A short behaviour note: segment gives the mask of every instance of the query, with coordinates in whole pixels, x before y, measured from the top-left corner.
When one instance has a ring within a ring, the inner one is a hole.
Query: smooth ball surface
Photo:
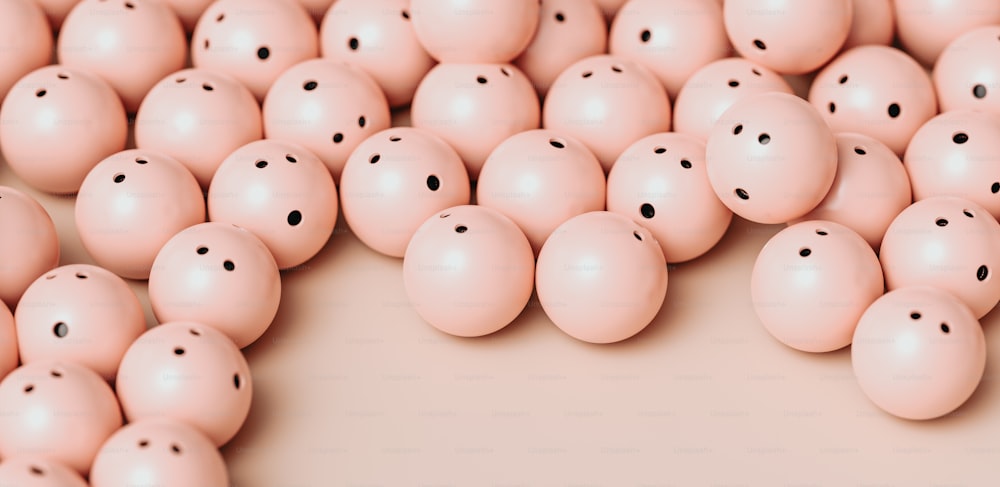
[[[302,264],[317,254],[326,244],[332,235],[338,212],[337,190],[326,166],[313,154],[297,144],[275,140],[263,140],[250,143],[236,150],[223,161],[212,181],[208,194],[208,213],[211,221],[231,223],[250,231],[266,245],[280,269],[286,269]]]
[[[131,345],[123,358],[116,382],[116,391],[125,415],[130,423],[151,418],[169,418],[189,424],[204,433],[216,447],[225,444],[238,432],[249,412],[252,394],[252,381],[246,360],[234,343],[222,333],[209,326],[193,322],[177,321],[162,323],[146,332]]]
[[[605,210],[606,183],[604,174],[598,160],[581,142],[551,130],[538,129],[520,133],[505,140],[492,152],[483,167],[477,186],[477,204],[496,209],[515,222],[526,235],[536,255],[554,229],[570,218],[588,212]]]
[[[894,39],[895,29],[895,21],[893,0],[852,0],[852,18],[850,31],[842,49],[844,50],[863,45],[873,44],[889,46]]]
[[[263,105],[264,133],[268,139],[279,139],[299,144],[318,156],[324,162],[337,183],[348,157],[361,141],[373,134],[390,127],[391,121],[388,103],[377,83],[361,69],[349,64],[323,59],[313,59],[299,64],[282,73],[268,93]]]
[[[645,226],[659,243],[667,262],[672,263],[688,261],[706,253],[720,241],[727,230],[732,219],[732,211],[721,202],[709,182],[705,160],[705,143],[695,136],[675,133],[660,133],[640,139],[623,152],[608,175],[607,190],[607,210],[624,215]]]
[[[569,335],[581,341],[600,344],[616,342],[630,338],[645,328],[660,310],[666,294],[668,278],[666,263],[659,245],[649,231],[622,215],[603,211],[587,213],[570,219],[555,230],[542,248],[537,260],[536,275],[536,288],[541,307],[556,326]]]
[[[1000,36],[1000,26],[985,26],[966,32],[947,45],[938,58],[932,73],[932,77],[941,111],[945,112],[953,110],[978,110],[1000,115]]]
[[[933,66],[942,50],[953,40],[961,35],[978,27],[1000,23],[1000,4],[992,0],[893,0],[897,36],[902,47],[919,62],[927,66]]]
[[[90,477],[92,487],[118,487],[148,483],[165,487],[199,486],[204,487],[225,487],[230,485],[226,465],[222,456],[211,441],[196,429],[181,422],[164,418],[154,418],[130,423],[119,430],[106,441],[96,455]]]
[[[56,269],[37,279],[26,291],[14,314],[22,363],[57,360],[76,363],[89,368],[109,381],[114,379],[120,360],[131,343],[147,329],[141,303],[136,295],[124,280],[111,272],[100,267],[86,264],[70,264]]]
[[[181,22],[185,31],[189,33],[193,31],[198,21],[203,13],[214,0],[158,0],[169,6]]]
[[[35,0],[35,3],[42,7],[48,19],[52,29],[56,31],[60,28],[65,18],[72,9],[81,0]]]
[[[6,0],[0,3],[0,31],[4,34],[0,41],[0,99],[1,101],[17,80],[28,73],[44,66],[50,61],[53,45],[52,31],[44,12],[35,0]]]
[[[465,205],[447,209],[427,219],[414,234],[407,247],[403,262],[403,276],[406,292],[417,313],[427,322],[443,332],[462,337],[476,337],[496,332],[511,323],[521,312],[527,304],[532,292],[534,276],[534,257],[528,240],[514,222],[495,210],[480,206]]]
[[[19,355],[15,323],[12,313],[7,306],[0,300],[0,380],[19,366]]]
[[[837,167],[837,148],[835,138],[816,110],[801,98],[783,93],[765,93],[752,96],[735,103],[723,114],[713,128],[706,143],[706,161],[709,180],[719,199],[736,214],[751,221],[768,224],[787,222],[801,217],[816,207],[826,196],[835,178]]]
[[[965,305],[943,290],[931,287],[915,286],[891,291],[874,302],[862,316],[855,331],[851,352],[852,366],[860,387],[870,400],[886,412],[905,419],[918,420],[932,419],[948,414],[964,403],[975,391],[984,373],[986,358],[986,345],[981,325]]]
[[[541,3],[538,28],[531,42],[513,63],[527,75],[540,96],[544,96],[551,85],[561,72],[574,63],[584,58],[605,53],[607,49],[607,24],[600,9],[592,2],[583,2],[576,0],[548,0]]]
[[[0,263],[0,298],[10,309],[15,307],[25,289],[39,276],[58,265],[60,256],[59,240],[53,220],[45,209],[32,197],[16,189],[0,185],[0,235],[4,235],[0,242],[0,255],[17,257],[3,259]]]
[[[263,130],[261,110],[255,98],[243,84],[230,76],[213,70],[193,68],[176,72],[160,80],[143,100],[135,119],[135,140],[137,148],[160,152],[177,159],[193,174],[202,188],[206,190],[221,161],[232,152],[243,145],[262,138]]]
[[[921,285],[935,286],[951,293],[965,303],[977,319],[988,313],[1000,299],[1000,280],[994,275],[1000,268],[1000,257],[995,250],[1000,247],[1000,226],[987,210],[971,201],[956,197],[939,196],[920,200],[911,205],[896,217],[887,230],[880,249],[880,256],[888,290]]]
[[[622,151],[638,139],[654,133],[670,131],[671,125],[671,105],[665,90],[657,78],[640,64],[615,56],[599,55],[586,58],[575,63],[562,72],[552,85],[544,102],[543,113],[543,127],[580,140],[593,152],[607,173]]]
[[[859,234],[875,249],[879,248],[882,239],[891,222],[912,202],[911,188],[907,172],[897,155],[884,144],[873,138],[860,134],[843,132],[836,135],[838,159],[836,177],[826,196],[817,207],[798,220],[827,220],[846,226]]]
[[[456,206],[469,204],[471,191],[468,174],[461,158],[446,142],[429,131],[408,127],[395,127],[375,134],[360,144],[347,161],[341,178],[340,195],[345,220],[355,235],[367,246],[381,253],[394,257],[403,257],[412,236],[425,221],[439,211]]]
[[[227,223],[209,222],[193,226],[181,231],[165,244],[155,259],[149,281],[149,297],[153,312],[160,322],[189,320],[206,324],[220,330],[242,348],[258,339],[270,325],[276,314],[280,300],[281,286],[278,266],[265,244],[248,230]]]
[[[128,128],[126,114],[119,97],[107,82],[89,72],[58,65],[50,65],[31,72],[16,83],[11,89],[0,108],[0,148],[8,165],[20,178],[33,187],[46,192],[66,194],[76,193],[88,172],[102,159],[125,148]]]
[[[535,0],[507,0],[500,2],[492,0],[411,0],[410,12],[417,37],[431,56],[443,63],[508,63],[522,52],[532,39],[539,23],[539,2]]]
[[[884,284],[882,272],[878,259],[869,244],[851,229],[831,221],[812,220],[792,225],[775,234],[763,247],[755,262],[751,277],[751,293],[754,309],[761,322],[771,335],[789,347],[808,352],[827,352],[842,348],[850,344],[859,319],[872,302],[883,294]]]
[[[194,176],[178,161],[161,153],[149,150],[133,149],[120,152],[105,159],[92,169],[81,186],[74,208],[75,223],[83,246],[99,265],[127,279],[148,279],[154,259],[161,248],[176,233],[188,227],[205,221],[205,205],[204,196]]]
[[[122,418],[115,395],[111,388],[99,375],[83,366],[68,362],[56,361],[39,361],[24,365],[7,375],[0,383],[0,456],[7,458],[25,454],[38,455],[53,461],[62,463],[82,475],[86,475],[99,448],[108,437],[122,425]]]
[[[80,474],[60,462],[50,460],[42,455],[25,454],[4,459],[0,464],[0,485],[7,487],[90,487]]]

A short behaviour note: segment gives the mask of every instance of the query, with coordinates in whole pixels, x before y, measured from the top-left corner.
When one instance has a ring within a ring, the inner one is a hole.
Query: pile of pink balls
[[[584,343],[613,343],[630,338],[652,322],[666,298],[668,263],[692,262],[724,237],[734,215],[761,224],[789,224],[762,248],[749,283],[759,321],[778,341],[801,351],[821,353],[851,347],[853,367],[862,391],[886,412],[909,419],[932,419],[952,412],[975,391],[984,373],[986,346],[979,321],[1000,298],[1000,2],[982,0],[0,0],[0,151],[13,174],[38,191],[75,197],[75,229],[96,264],[60,263],[60,246],[52,219],[31,195],[0,186],[0,486],[227,486],[229,474],[218,450],[238,432],[251,409],[252,379],[241,349],[255,342],[273,322],[281,298],[281,271],[300,267],[328,245],[340,215],[360,241],[378,253],[399,259],[413,310],[429,324],[453,336],[481,337],[505,327],[522,312],[534,291],[552,323]],[[147,330],[141,304],[125,279],[145,281],[157,325]],[[787,79],[809,84],[806,98],[796,96]]]

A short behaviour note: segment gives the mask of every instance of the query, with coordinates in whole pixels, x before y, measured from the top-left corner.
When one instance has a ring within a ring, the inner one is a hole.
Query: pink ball
[[[727,56],[731,49],[723,21],[723,9],[717,2],[701,0],[632,0],[624,4],[612,24],[609,37],[610,53],[639,63],[648,69],[662,82],[671,98],[675,97],[689,77],[701,67]]]
[[[249,231],[231,224],[209,222],[190,227],[178,233],[165,244],[155,259],[149,279],[149,296],[152,309],[159,322],[174,321],[197,321],[221,330],[242,349],[259,338],[270,325],[276,314],[280,300],[281,288],[279,269],[272,255],[263,242]]]
[[[956,110],[939,115],[925,123],[914,135],[907,149],[903,160],[912,185],[914,199],[920,200],[936,196],[960,196],[986,208],[995,218],[1000,218],[1000,203],[997,196],[1000,191],[1000,171],[997,166],[1000,156],[1000,115],[991,113],[966,110]]]
[[[680,90],[675,101],[673,113],[673,125],[676,132],[690,134],[707,140],[712,127],[723,113],[736,102],[755,95],[770,92],[778,92],[793,94],[792,89],[782,76],[768,69],[741,58],[725,58],[711,63],[694,72]]]
[[[212,4],[214,0],[157,0],[168,5],[177,16],[181,22],[185,31],[189,33],[193,31],[199,19],[206,9]]]
[[[876,138],[901,155],[913,135],[921,125],[937,113],[936,99],[931,79],[925,70],[904,52],[887,46],[870,45],[851,49],[840,55],[818,73],[810,88],[808,99],[819,111],[834,132],[856,132]]]
[[[0,384],[0,456],[6,458],[26,454],[37,455],[50,461],[62,463],[85,476],[101,444],[122,425],[122,417],[113,390],[99,375],[87,368],[73,363],[57,361],[40,361],[24,365],[7,375]]]
[[[4,459],[0,464],[0,485],[7,487],[90,487],[80,474],[59,462],[50,460],[40,455],[27,454]]]
[[[558,75],[572,64],[584,58],[606,52],[608,35],[606,22],[600,9],[591,1],[567,0],[548,0],[540,4],[540,19],[536,33],[529,45],[513,63],[527,75],[540,96],[544,96]]]
[[[987,26],[972,30],[960,36],[946,46],[938,58],[933,71],[932,76],[941,111],[945,112],[953,110],[975,110],[986,111],[1000,115],[1000,45],[997,41],[1000,37],[1000,26]]]
[[[63,66],[53,65],[35,70],[18,81],[11,89],[0,108],[0,148],[7,163],[18,176],[31,186],[50,193],[76,193],[89,170],[107,156],[124,149],[127,136],[127,118],[120,99],[107,82],[88,72]]]
[[[411,112],[413,126],[431,131],[451,145],[463,159],[472,180],[476,180],[487,157],[498,144],[510,136],[528,130],[538,128],[540,115],[539,100],[527,77],[518,69],[510,65],[478,64],[439,64],[432,69],[422,81],[414,97]]]
[[[282,73],[268,93],[263,105],[264,129],[267,138],[284,140],[302,145],[320,158],[338,182],[348,156],[363,140],[375,133],[390,127],[391,121],[388,103],[377,83],[361,69],[349,64],[323,59],[314,59],[299,64]]]
[[[483,167],[477,186],[477,204],[498,210],[516,223],[525,234],[536,255],[554,229],[570,218],[588,212],[605,210],[606,180],[600,164],[594,155],[579,141],[550,130],[537,129],[520,133],[505,140],[492,152]]]
[[[82,184],[75,205],[75,222],[82,244],[99,265],[127,279],[148,279],[154,259],[164,244],[176,233],[188,227],[205,221],[205,203],[203,193],[193,175],[178,160],[154,151],[134,149],[120,152],[105,159],[92,170]]]
[[[263,134],[261,110],[255,98],[243,84],[223,73],[205,69],[186,69],[167,76],[154,86],[143,101],[135,118],[135,141],[138,148],[161,152],[178,160],[191,171],[202,188],[207,188],[218,166],[225,157],[241,146],[261,138]]]
[[[852,21],[852,0],[816,0],[805,2],[798,0],[726,0],[724,4],[724,20],[726,29],[733,46],[742,56],[753,62],[759,63],[782,74],[803,74],[815,70],[825,64],[836,55],[848,37]]]
[[[963,301],[971,310],[977,319],[982,317],[1000,301],[1000,280],[994,275],[1000,268],[1000,257],[995,250],[1000,247],[1000,224],[981,206],[962,198],[941,196],[920,200],[908,207],[891,223],[882,242],[880,255],[888,291],[909,286],[935,286],[951,293]]]
[[[884,144],[868,136],[852,133],[836,134],[838,158],[836,177],[826,197],[817,207],[797,220],[826,220],[841,224],[855,231],[875,249],[879,248],[883,237],[892,220],[912,202],[910,183],[905,169],[897,156]]]
[[[518,56],[530,42],[536,31],[539,21],[539,0],[507,0],[500,2],[493,0],[411,0],[411,14],[416,35],[429,54],[439,61],[447,63],[506,63]]]
[[[607,210],[624,215],[645,226],[658,242],[667,262],[684,262],[700,256],[715,246],[725,234],[732,219],[732,212],[719,200],[709,182],[705,160],[705,143],[695,136],[673,133],[659,133],[640,139],[623,152],[608,175],[607,192]]]
[[[863,45],[875,44],[888,46],[893,42],[895,30],[895,22],[893,8],[893,0],[852,0],[852,17],[851,28],[842,49],[848,49]]]
[[[360,144],[347,161],[341,180],[340,195],[345,220],[355,235],[367,246],[381,253],[394,257],[403,257],[410,240],[421,224],[439,211],[456,206],[469,204],[471,192],[468,175],[462,160],[452,148],[440,138],[428,131],[409,127],[396,127],[375,134]]]
[[[752,96],[735,103],[722,116],[713,128],[706,145],[706,161],[709,179],[719,199],[736,214],[754,222],[770,224],[791,221],[813,210],[826,196],[836,176],[838,154],[835,138],[816,110],[801,98],[783,93],[766,93]]]
[[[124,414],[130,423],[153,418],[168,418],[185,423],[196,428],[208,437],[215,446],[222,446],[237,433],[248,415],[252,394],[252,381],[246,360],[234,343],[222,333],[211,327],[192,322],[176,321],[155,326],[141,336],[130,346],[123,359],[116,380],[116,389]]]
[[[536,275],[536,288],[541,307],[556,326],[574,338],[591,343],[611,343],[627,339],[644,329],[659,311],[665,298],[668,279],[666,263],[659,245],[649,231],[622,215],[602,211],[588,213],[572,218],[557,228],[543,246],[537,260]]]
[[[529,242],[514,222],[497,211],[486,207],[467,205],[450,208],[427,219],[414,234],[406,250],[403,262],[403,277],[407,294],[416,311],[424,320],[443,332],[462,337],[476,337],[496,332],[511,323],[521,312],[527,304],[532,292],[534,275],[534,257]]]
[[[204,434],[182,422],[164,418],[138,420],[121,428],[108,439],[97,453],[90,476],[92,487],[118,487],[132,485],[223,487],[230,486],[226,465],[222,456],[216,447]]]
[[[0,301],[0,381],[9,373],[18,367],[19,363],[19,355],[15,323],[12,313],[2,301]]]
[[[0,255],[7,256],[0,267],[0,299],[10,308],[14,308],[24,291],[36,278],[58,265],[60,256],[59,240],[53,221],[45,209],[31,196],[10,187],[0,186],[0,236]]]
[[[127,112],[134,113],[147,92],[163,77],[184,67],[187,45],[182,26],[171,9],[157,0],[129,0],[121,3],[102,0],[82,0],[67,16],[58,36],[57,53],[60,63],[66,66],[90,71],[104,78],[121,97]]]
[[[56,31],[60,28],[65,18],[71,10],[81,0],[34,0],[44,11],[50,23],[52,30]]]
[[[420,81],[435,63],[417,39],[409,15],[409,0],[338,0],[326,14],[320,30],[320,46],[323,57],[331,60],[351,63],[362,69],[373,78],[384,92],[390,106],[397,107],[409,105]]]
[[[274,140],[260,140],[246,145],[236,150],[224,160],[212,181],[208,194],[208,213],[212,221],[234,224],[252,232],[267,246],[281,270],[302,264],[317,254],[326,244],[332,235],[338,212],[337,190],[327,168],[314,154],[296,144]]]
[[[6,0],[0,3],[0,31],[5,35],[0,41],[0,99],[1,101],[17,80],[32,71],[48,64],[52,53],[53,41],[52,31],[44,12],[34,0]]]
[[[755,262],[751,278],[751,294],[756,314],[769,333],[787,346],[807,352],[827,352],[842,348],[850,344],[859,319],[872,302],[883,294],[884,285],[882,271],[877,257],[867,242],[851,229],[830,221],[811,220],[789,226],[773,236],[762,249]]]
[[[543,115],[543,126],[581,141],[595,154],[606,173],[624,149],[643,136],[671,130],[671,109],[669,99],[662,85],[655,76],[640,64],[616,56],[598,55],[578,61],[562,72],[552,85],[544,102]]]
[[[315,22],[317,25],[321,22],[324,16],[336,1],[337,0],[284,0],[287,1],[297,3],[306,9],[306,10]]]
[[[262,100],[273,82],[284,72],[294,65],[318,55],[318,37],[316,25],[303,8],[295,2],[278,0],[218,0],[209,6],[202,15],[194,30],[191,43],[191,57],[194,67],[216,70],[230,75],[246,85],[258,100]]]
[[[89,368],[109,381],[113,380],[122,357],[131,343],[147,329],[142,307],[136,295],[124,280],[107,270],[87,264],[72,264],[57,268],[36,280],[25,292],[14,314],[21,360],[24,364],[56,360],[75,363]]]
[[[1000,4],[993,0],[893,0],[897,35],[902,47],[919,62],[927,66],[932,66],[943,49],[953,40],[965,33],[979,27],[1000,23]]]
[[[896,416],[913,420],[931,419],[945,415],[956,409],[974,393],[984,373],[986,357],[986,345],[981,325],[966,306],[943,290],[931,287],[905,287],[889,292],[874,302],[860,319],[854,335],[851,353],[853,369],[862,390],[878,407]]]

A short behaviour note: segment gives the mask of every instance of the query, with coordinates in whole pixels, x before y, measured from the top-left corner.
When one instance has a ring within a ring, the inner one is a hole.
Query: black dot
[[[948,225],[948,220],[943,218],[938,218],[935,222],[936,225],[940,227],[944,227]]]
[[[370,164],[374,164],[379,162],[381,158],[380,154],[373,154],[369,159]]]
[[[592,76],[594,72],[588,71],[585,72],[580,75],[584,78],[588,78]]]
[[[338,132],[333,135],[332,139],[334,143],[340,143],[343,141],[344,137],[342,133]]]
[[[641,242],[643,239],[642,235],[637,231],[633,231],[633,237],[637,240]]]
[[[176,347],[175,349],[174,347],[173,353],[178,356],[184,355],[186,351],[185,350],[184,348],[180,347]]]
[[[410,15],[408,11],[407,10],[403,10],[401,11],[401,15],[404,19],[408,20],[410,19]]]
[[[858,146],[854,148],[854,152],[859,155],[866,155],[866,153],[867,153],[865,149],[859,146]]]
[[[201,246],[202,247],[198,247],[196,251],[198,255],[203,255],[207,254],[209,250],[207,247]]]
[[[63,375],[61,371],[59,370],[54,369],[50,371],[50,375],[55,378],[61,378]]]
[[[125,179],[125,175],[121,173],[117,173],[113,178],[114,183],[122,183]]]
[[[294,210],[288,214],[287,219],[287,223],[291,226],[296,226],[301,223],[302,219],[302,215],[300,211]]]
[[[357,50],[359,47],[359,40],[355,37],[351,37],[348,42],[348,45],[351,50]]]
[[[623,72],[623,68],[617,65],[613,65],[611,68],[612,71],[616,73],[621,73]]]
[[[226,260],[225,262],[224,260],[223,266],[226,271],[233,271],[235,268],[235,264],[231,261],[230,260]]]
[[[690,161],[686,159],[682,159],[680,162],[681,167],[685,169],[691,169],[693,165]]]
[[[758,39],[757,39],[753,41],[753,45],[758,49],[762,50],[766,50],[766,46],[764,42]]]
[[[814,232],[818,235],[821,236],[827,236],[828,234],[828,232],[824,230],[820,229],[818,229]]]
[[[202,89],[205,91],[214,91],[214,87],[211,84],[207,83],[203,83],[202,85]]]
[[[53,328],[53,332],[56,337],[62,338],[68,335],[68,325],[63,322],[57,322]]]
[[[270,54],[269,48],[265,46],[261,46],[257,51],[257,57],[261,60],[265,60],[269,58]]]
[[[769,134],[765,133],[761,133],[758,138],[758,142],[762,145],[766,145],[770,142],[771,138],[770,138]]]
[[[647,203],[643,203],[640,208],[640,212],[643,217],[647,219],[652,219],[655,215],[655,209],[652,204]]]
[[[733,87],[738,87],[740,83],[739,82],[738,80],[729,80],[728,82],[728,86]]]
[[[758,69],[754,68],[752,68],[751,71],[755,76],[762,76],[762,74]]]
[[[974,218],[974,213],[971,211],[967,209],[965,209],[964,211],[963,209],[963,214],[969,218]]]
[[[178,455],[182,453],[181,448],[176,444],[171,444],[171,451],[176,455]]]
[[[750,197],[747,191],[741,188],[737,188],[734,192],[737,197],[743,200],[749,200]]]
[[[429,175],[426,181],[427,188],[433,191],[437,191],[440,187],[440,181],[438,177],[434,175]]]
[[[742,124],[738,124],[740,125],[736,125],[733,129],[732,132],[734,135],[738,135],[743,131],[743,127]]]
[[[79,279],[87,279],[88,276],[85,274],[81,272],[78,272],[74,275]]]
[[[842,75],[839,79],[839,84],[846,84],[848,80],[848,76],[846,75]]]
[[[47,93],[48,92],[44,89],[40,89],[36,91],[36,97],[44,97]]]
[[[401,138],[397,136],[390,136],[389,140],[392,142],[397,142],[401,140]]]
[[[950,333],[950,327],[945,323],[941,323],[940,328],[942,332],[946,334]]]
[[[137,164],[144,165],[148,163],[149,162],[145,159],[140,157],[138,158],[136,158],[135,161]]]
[[[297,160],[294,156],[290,154],[286,154],[285,159],[290,163],[297,163]]]
[[[477,78],[477,82],[480,84],[486,84],[488,80],[483,76],[478,76]]]
[[[366,119],[364,116],[360,116],[358,120],[358,123],[359,127],[364,128],[366,124]]]
[[[466,226],[462,225],[459,225],[455,227],[455,232],[460,233],[464,233],[468,231],[468,229]]]
[[[802,257],[807,257],[811,255],[811,249],[807,248],[804,248],[800,249],[799,254]]]
[[[303,89],[307,91],[311,91],[317,88],[319,84],[315,81],[308,81],[303,84]]]
[[[557,12],[555,15],[555,20],[560,23],[565,21],[565,17],[563,13],[561,12]]]
[[[828,109],[830,113],[835,113],[836,109],[836,106],[834,102],[830,102],[828,105]]]
[[[259,168],[264,168],[268,166],[268,162],[265,160],[258,160],[255,164],[256,167]]]
[[[989,271],[987,266],[985,265],[981,265],[977,270],[977,279],[980,281],[985,281],[989,275]]]
[[[553,147],[558,149],[562,149],[565,148],[565,145],[561,140],[557,139],[550,139],[549,144]]]
[[[30,384],[28,385],[26,385],[23,390],[26,393],[30,393],[34,390],[34,386]]]
[[[960,132],[955,134],[954,134],[952,139],[955,144],[962,144],[966,143],[969,139],[968,135],[966,133]]]
[[[993,182],[991,186],[991,192],[994,194],[1000,192],[1000,182]]]
[[[43,469],[37,466],[33,465],[32,464],[29,468],[29,472],[33,475],[37,476],[41,476],[45,473]]]
[[[220,13],[216,18],[216,22],[221,22],[225,17],[224,13]]]
[[[978,84],[973,87],[973,94],[975,98],[981,99],[985,97],[987,93],[986,87],[982,84]]]
[[[887,110],[890,117],[893,118],[897,118],[900,114],[901,110],[899,105],[895,103],[891,104],[890,104]]]
[[[657,147],[654,149],[654,153],[658,154],[662,154],[666,152],[666,148],[661,147]]]
[[[69,79],[69,77],[68,75],[63,73],[59,73],[58,75],[57,73],[57,78],[60,79],[64,80]]]
[[[641,32],[640,37],[641,42],[646,43],[650,41],[651,39],[651,31],[647,29]]]
[[[233,377],[233,382],[235,389],[239,390],[241,388],[242,384],[241,378],[240,378],[239,374],[234,374]]]
[[[914,320],[918,320],[920,319],[922,315],[919,312],[915,311],[910,313],[910,318]]]
[[[138,446],[141,448],[147,448],[149,445],[150,441],[146,439],[142,439],[138,441]]]

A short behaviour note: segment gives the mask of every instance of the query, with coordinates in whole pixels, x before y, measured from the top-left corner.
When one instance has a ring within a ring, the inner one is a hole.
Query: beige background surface
[[[260,340],[245,350],[253,373],[254,400],[246,427],[223,449],[235,487],[378,486],[835,486],[963,486],[1000,484],[1000,404],[998,311],[983,318],[990,356],[983,384],[967,404],[947,418],[926,422],[902,421],[879,411],[863,396],[852,375],[849,349],[822,355],[800,353],[780,345],[767,334],[752,312],[748,280],[757,251],[780,226],[762,226],[737,219],[720,245],[697,261],[670,268],[668,293],[662,310],[646,331],[623,343],[599,346],[579,342],[557,330],[534,299],[517,321],[495,335],[477,339],[450,338],[421,321],[407,301],[402,282],[401,262],[366,249],[341,222],[324,251],[301,268],[283,273],[283,295],[277,320]],[[0,184],[22,188],[40,200],[54,218],[61,238],[62,264],[92,261],[81,246],[73,223],[72,198],[48,196],[27,188],[0,160]],[[148,323],[153,324],[144,282],[132,282],[146,309]]]

